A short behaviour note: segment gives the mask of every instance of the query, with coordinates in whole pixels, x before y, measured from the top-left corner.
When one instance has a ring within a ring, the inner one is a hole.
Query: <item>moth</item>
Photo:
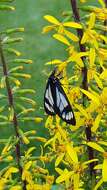
[[[69,124],[76,125],[76,122],[74,114],[71,106],[67,96],[62,86],[60,81],[59,74],[56,74],[57,69],[55,68],[49,77],[47,82],[45,91],[44,96],[44,106],[45,112],[49,115],[56,115],[56,114],[64,121]]]

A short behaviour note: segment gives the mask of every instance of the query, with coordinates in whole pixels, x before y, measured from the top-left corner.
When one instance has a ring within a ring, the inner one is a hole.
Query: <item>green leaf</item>
[[[20,117],[22,118],[18,118],[18,120],[23,122],[26,121],[35,121],[35,117]]]
[[[25,144],[29,144],[30,143],[29,139],[25,136],[24,132],[20,129],[19,128],[19,133],[22,139]]]
[[[13,92],[16,94],[27,94],[25,93],[30,94],[28,93],[32,94],[35,94],[35,90],[31,89],[17,89]]]
[[[32,62],[32,60],[26,59],[15,59],[11,61],[14,63],[20,63],[31,64]]]
[[[13,107],[9,107],[9,121],[13,121],[14,115],[14,108]]]
[[[9,139],[0,139],[0,144],[6,144],[8,140]]]
[[[18,109],[22,110],[22,111],[26,109],[23,105],[22,107],[22,104],[15,103],[15,104]]]
[[[97,183],[93,190],[98,190],[101,185],[102,185],[103,181],[102,177]]]
[[[0,112],[3,112],[5,110],[6,106],[6,105],[0,107]]]
[[[0,87],[3,88],[5,87],[5,77],[4,75],[1,79],[0,83]]]
[[[2,126],[10,124],[10,122],[0,122],[0,126],[2,127]]]
[[[9,73],[19,70],[22,70],[23,68],[23,66],[19,66],[15,67],[9,70]]]
[[[15,0],[0,0],[0,2],[9,2],[10,3],[14,1]]]
[[[11,28],[13,29],[8,29],[2,33],[10,34],[20,32],[24,32],[24,28]]]
[[[6,95],[0,93],[0,99],[6,98]]]
[[[2,151],[1,155],[6,154],[7,154],[8,150],[9,152],[12,147],[11,143],[13,139],[13,136],[10,136],[6,144],[5,145],[5,146]]]
[[[9,76],[9,79],[14,83],[15,83],[16,86],[20,86],[21,84],[21,82],[17,79],[15,77]]]
[[[37,105],[36,104],[36,102],[30,98],[23,97],[19,97],[19,99],[32,105],[33,106]]]
[[[106,4],[104,1],[105,0],[99,0],[97,1],[101,4],[102,8],[105,8]]]
[[[8,117],[3,115],[0,115],[0,119],[7,121],[8,121]]]
[[[19,117],[23,115],[25,115],[31,112],[34,112],[36,110],[32,108],[28,108],[30,109],[26,109],[21,112],[17,115]]]
[[[78,8],[82,9],[82,11],[87,11],[91,12],[95,10],[97,8],[94,6],[83,6],[83,5]]]
[[[5,38],[2,40],[2,44],[9,44],[18,42],[22,42],[23,40],[23,38],[19,37],[17,38]]]
[[[2,48],[7,52],[13,54],[17,56],[20,56],[21,54],[18,50],[11,48]]]
[[[7,5],[0,5],[0,10],[7,11],[14,11],[15,9],[15,7]]]
[[[12,76],[16,77],[20,77],[28,79],[31,78],[31,75],[24,73],[12,73]]]

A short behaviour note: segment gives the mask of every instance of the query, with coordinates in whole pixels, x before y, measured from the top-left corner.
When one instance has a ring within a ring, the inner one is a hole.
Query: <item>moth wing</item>
[[[59,81],[58,82],[56,86],[56,102],[55,106],[56,108],[56,112],[59,116],[63,120],[67,123],[69,124],[76,125],[76,122],[74,114],[71,106],[66,94],[65,93]]]
[[[48,83],[47,83],[45,92],[44,97],[44,106],[45,110],[48,115],[55,115],[54,106],[54,100],[51,89],[51,83],[48,79]]]

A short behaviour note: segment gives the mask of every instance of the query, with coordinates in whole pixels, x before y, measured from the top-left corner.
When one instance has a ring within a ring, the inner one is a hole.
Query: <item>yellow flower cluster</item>
[[[107,146],[107,142],[103,138],[103,136],[100,132],[100,130],[106,130],[107,96],[107,63],[106,65],[107,57],[107,48],[106,50],[107,38],[102,31],[97,30],[97,23],[99,27],[99,19],[101,23],[101,27],[104,23],[102,22],[107,19],[106,12],[107,12],[104,1],[100,0],[98,1],[103,8],[93,7],[89,8],[90,14],[86,17],[88,18],[85,23],[81,21],[81,23],[66,21],[61,22],[54,17],[49,15],[43,16],[51,25],[47,26],[43,28],[43,33],[49,32],[53,30],[55,32],[52,37],[58,41],[65,45],[65,49],[68,53],[67,58],[63,61],[59,59],[54,59],[51,61],[46,63],[47,66],[51,64],[57,66],[59,72],[63,72],[63,79],[61,79],[61,83],[75,111],[74,112],[76,119],[76,127],[72,126],[72,125],[68,127],[66,123],[62,122],[58,116],[55,118],[49,116],[46,121],[45,126],[49,130],[51,137],[45,144],[45,146],[50,147],[50,154],[55,160],[55,169],[59,175],[56,179],[56,183],[65,185],[66,189],[80,190],[84,189],[84,182],[83,177],[88,167],[92,164],[96,164],[94,170],[100,170],[100,179],[93,189],[96,190],[105,182],[107,182],[107,157],[106,150],[101,146]],[[101,154],[102,160],[98,156],[94,159],[89,160],[81,161],[80,153],[82,152],[84,158],[86,159],[85,154],[86,147],[89,147],[94,150]],[[84,68],[87,68],[87,89],[83,89],[82,86]],[[95,142],[91,139],[87,141],[86,133],[84,133],[89,127],[93,137],[96,139]],[[84,32],[80,40],[77,35],[72,32],[71,28],[77,30],[77,31],[81,30]],[[69,78],[67,76],[67,66],[72,65],[71,71],[74,75]],[[78,41],[80,45],[85,46],[85,51],[79,51],[77,47]],[[85,106],[83,106],[83,97],[86,97]],[[77,142],[78,137],[79,137],[80,146]],[[64,169],[61,168],[61,162],[64,166]],[[78,136],[78,131],[82,131],[80,135]],[[97,165],[97,160],[102,164]],[[81,0],[81,4],[87,2]],[[77,134],[72,134],[69,132],[74,132]]]

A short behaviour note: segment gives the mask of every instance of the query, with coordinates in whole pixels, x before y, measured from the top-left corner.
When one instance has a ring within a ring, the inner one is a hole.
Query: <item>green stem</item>
[[[1,40],[0,38],[0,56],[3,69],[3,75],[4,73],[6,86],[8,97],[9,107],[12,107],[14,109],[13,124],[15,132],[16,137],[18,140],[17,144],[16,145],[16,156],[18,168],[19,168],[20,176],[22,175],[22,168],[20,162],[21,157],[20,150],[20,138],[18,130],[19,130],[18,127],[18,123],[17,118],[14,107],[14,103],[13,96],[9,81],[8,74],[7,66],[3,51]],[[25,184],[23,190],[26,190]]]
[[[82,83],[82,88],[86,90],[88,90],[87,72],[86,59],[85,57],[82,58],[84,65],[84,66],[82,70],[82,74],[83,78]],[[79,11],[77,4],[77,1],[75,0],[70,0],[73,13],[75,21],[78,22],[80,22],[80,18]],[[77,29],[77,33],[79,38],[79,47],[81,52],[85,52],[86,50],[86,48],[84,44],[81,44],[81,39],[83,35],[83,30],[81,29]],[[92,139],[91,129],[90,126],[87,126],[85,131],[86,133],[86,135],[87,141],[91,141]],[[88,152],[89,160],[93,159],[94,157],[94,152],[92,148],[90,147],[88,147]],[[94,169],[93,169],[95,164],[94,162],[92,163],[90,163],[90,174],[92,177],[92,174],[95,174]],[[86,105],[87,98],[86,95],[83,94],[83,106],[87,106]]]

